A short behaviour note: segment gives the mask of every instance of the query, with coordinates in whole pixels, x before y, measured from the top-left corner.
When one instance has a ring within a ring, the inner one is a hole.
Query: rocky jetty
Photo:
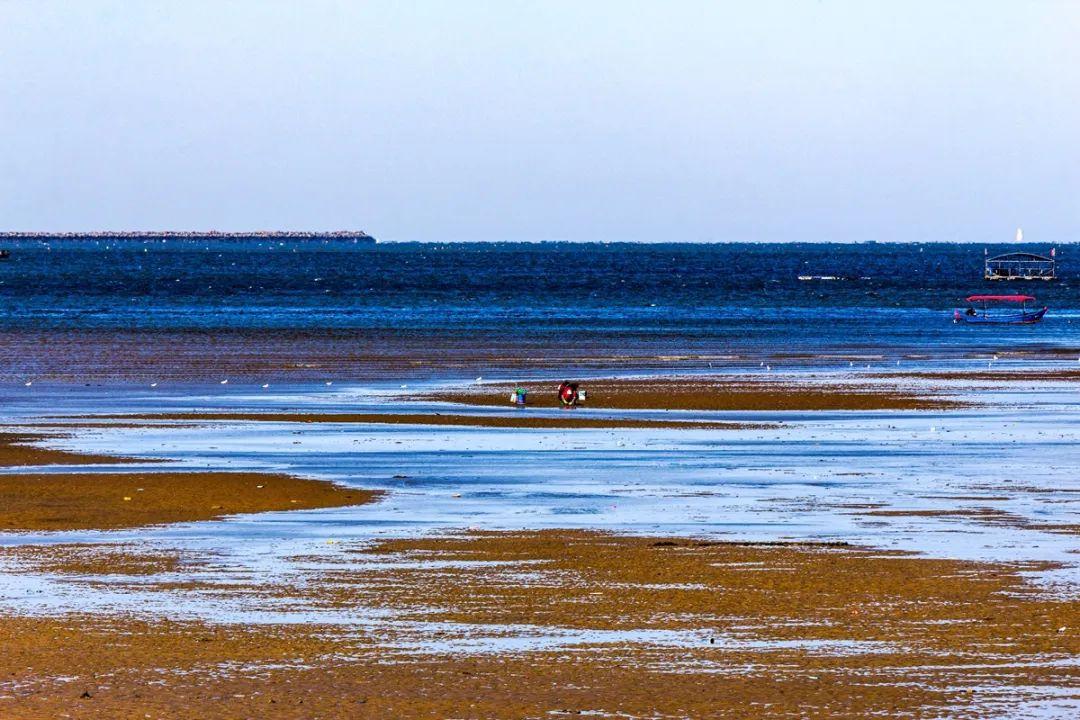
[[[104,231],[82,232],[0,232],[0,240],[41,240],[45,241],[98,239],[103,240],[219,240],[242,239],[288,240],[349,240],[375,244],[376,239],[365,232],[354,230],[320,231],[263,231],[224,232],[211,230],[209,231]]]

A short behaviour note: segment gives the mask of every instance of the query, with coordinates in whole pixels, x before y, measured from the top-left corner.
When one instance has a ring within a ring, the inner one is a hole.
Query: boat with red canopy
[[[967,308],[954,310],[954,322],[962,322],[972,324],[1028,324],[1040,322],[1049,308],[1045,307],[1039,309],[1029,308],[1027,303],[1034,303],[1037,298],[1027,295],[973,295],[966,298]]]

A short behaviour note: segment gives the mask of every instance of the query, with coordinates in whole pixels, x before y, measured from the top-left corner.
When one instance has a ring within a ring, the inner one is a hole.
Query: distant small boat
[[[969,304],[967,308],[954,310],[954,322],[973,324],[1030,324],[1040,322],[1047,311],[1047,307],[1035,310],[1028,310],[1028,302],[1035,302],[1036,298],[1025,295],[972,295],[965,299]]]
[[[800,281],[843,281],[866,280],[871,280],[872,278],[868,276],[857,276],[859,277],[849,276],[817,275],[798,275],[797,278]]]

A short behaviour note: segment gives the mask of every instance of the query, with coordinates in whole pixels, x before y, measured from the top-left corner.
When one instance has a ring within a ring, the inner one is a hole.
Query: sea
[[[1057,246],[1059,280],[1051,282],[989,282],[982,279],[983,254],[1022,250],[1047,254],[1051,248],[1038,245],[909,244],[459,243],[383,243],[367,246],[346,241],[278,240],[141,240],[89,238],[57,241],[26,240],[5,242],[12,256],[0,264],[0,378],[19,379],[64,368],[74,376],[92,374],[102,363],[102,349],[121,341],[152,354],[155,341],[187,347],[186,337],[220,336],[231,352],[247,338],[258,348],[296,346],[299,359],[324,339],[337,352],[353,346],[361,356],[469,356],[470,363],[458,365],[461,374],[519,357],[578,358],[689,358],[688,366],[734,357],[749,359],[864,354],[887,356],[958,356],[999,351],[1069,353],[1080,344],[1072,324],[1080,312],[1080,245]],[[1029,293],[1050,308],[1043,323],[1031,326],[977,327],[953,324],[952,313],[970,293]],[[91,353],[68,352],[62,362],[44,357],[55,342],[61,348],[74,337]],[[421,370],[401,362],[381,371],[389,375],[439,371],[434,361]],[[342,372],[362,374],[358,367],[338,366]]]
[[[75,532],[4,535],[0,543],[149,542],[157,548],[205,549],[217,558],[209,571],[263,585],[296,583],[306,559],[345,543],[450,531],[567,528],[754,541],[827,541],[971,560],[1025,563],[1039,587],[1076,596],[1080,589],[1075,536],[1056,529],[1077,524],[1076,468],[1080,465],[1080,406],[1075,389],[1080,303],[1078,246],[1058,246],[1059,281],[1009,284],[982,280],[983,247],[966,244],[360,244],[304,241],[152,242],[89,240],[8,243],[12,257],[0,263],[0,426],[52,431],[43,444],[77,452],[143,457],[140,472],[182,469],[287,473],[385,492],[379,501],[364,506],[254,515],[109,533]],[[128,422],[125,413],[456,413],[561,417],[562,409],[460,406],[424,399],[427,390],[516,379],[523,368],[538,378],[578,377],[574,364],[598,375],[731,370],[767,382],[907,386],[961,402],[948,409],[840,411],[611,411],[587,405],[573,411],[585,417],[656,418],[747,423],[731,430],[610,428],[567,430],[385,423],[273,421]],[[34,613],[106,610],[245,622],[329,620],[311,608],[237,607],[199,593],[119,592],[106,583],[9,570],[0,586],[0,609]],[[1051,309],[1039,325],[978,327],[952,323],[952,313],[969,294],[1030,292]],[[1020,374],[1007,384],[989,370],[1054,370]],[[989,254],[1019,249],[1046,253],[1049,247],[988,246]],[[366,621],[363,607],[346,610],[345,622]],[[911,372],[936,366],[951,370],[946,377]],[[125,465],[100,465],[88,471],[125,471]]]

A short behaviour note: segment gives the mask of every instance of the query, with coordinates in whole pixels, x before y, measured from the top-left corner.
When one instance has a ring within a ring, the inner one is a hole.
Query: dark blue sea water
[[[212,243],[176,240],[167,242],[84,241],[8,243],[13,257],[0,263],[0,332],[11,338],[23,333],[78,334],[94,342],[111,333],[142,333],[149,344],[158,333],[255,333],[263,336],[324,333],[414,347],[450,343],[480,352],[583,347],[602,353],[811,353],[845,351],[952,352],[999,347],[1046,348],[1079,346],[1080,254],[1076,245],[1058,247],[1059,282],[993,283],[982,280],[983,246],[953,244],[716,244],[379,244],[243,241]],[[1051,309],[1042,325],[986,328],[953,325],[950,312],[970,293],[1028,292]],[[990,246],[990,253],[1021,249],[1047,253],[1048,246]],[[799,275],[838,276],[841,280],[799,281]]]

